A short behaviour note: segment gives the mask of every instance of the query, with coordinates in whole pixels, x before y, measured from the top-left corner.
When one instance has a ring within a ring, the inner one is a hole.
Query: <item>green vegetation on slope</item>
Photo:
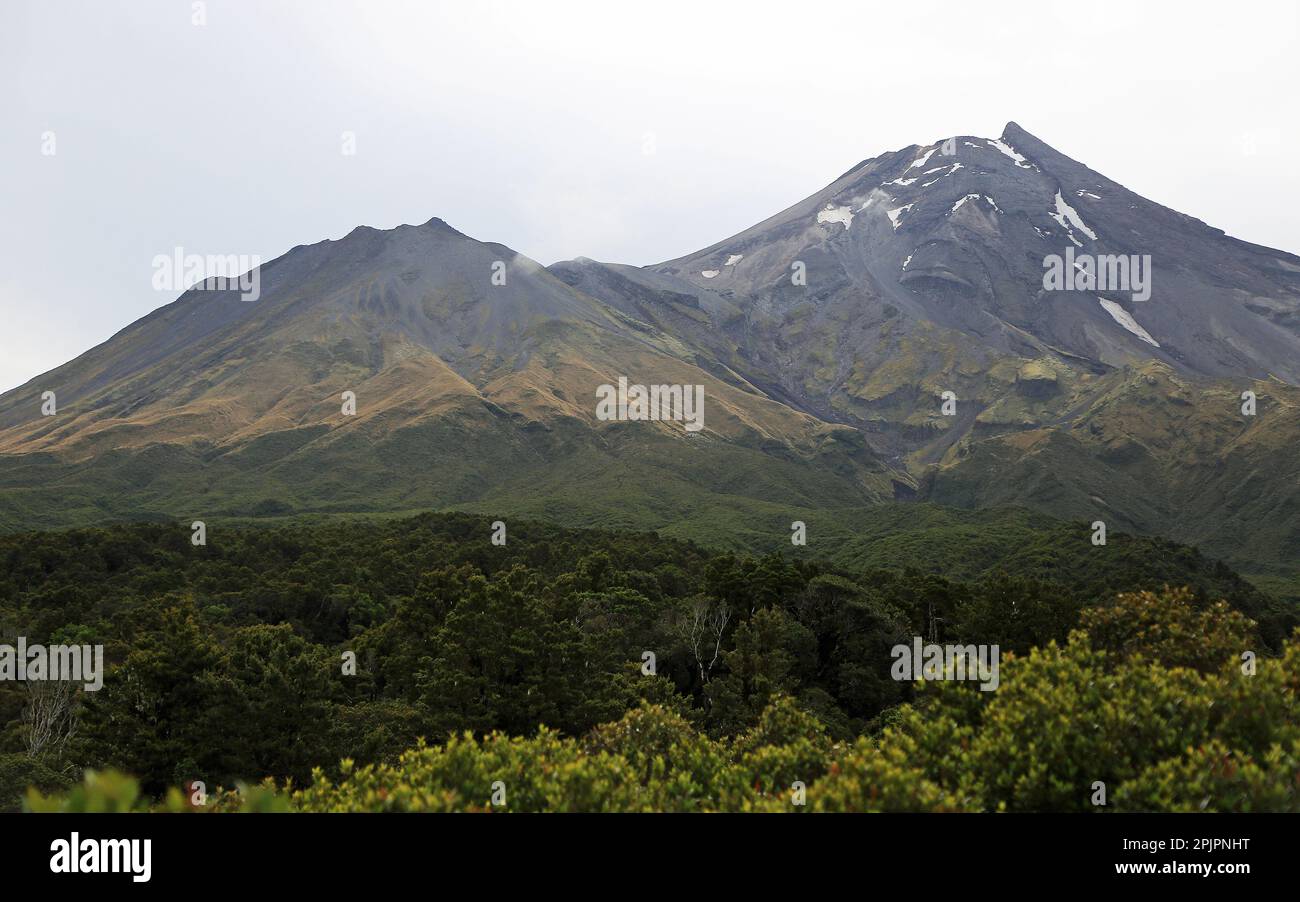
[[[670,706],[644,704],[575,738],[544,727],[527,736],[457,734],[438,746],[417,745],[391,763],[341,765],[337,780],[318,770],[303,790],[272,784],[215,793],[208,810],[343,812],[445,811],[830,811],[1300,811],[1300,635],[1288,642],[1281,658],[1262,660],[1250,674],[1239,665],[1239,650],[1250,642],[1250,621],[1223,605],[1197,611],[1183,592],[1125,594],[1111,607],[1086,610],[1081,631],[1004,662],[1001,689],[988,694],[958,681],[921,682],[914,701],[893,710],[874,735],[836,742],[823,723],[787,695],[773,695],[751,725],[729,738],[712,738]],[[27,805],[36,811],[145,810],[152,805],[130,778],[91,772],[83,785],[65,794],[29,793]],[[160,810],[187,811],[186,796],[173,787]]]
[[[815,558],[812,546],[754,560],[654,535],[571,530],[510,521],[506,546],[491,544],[491,520],[466,514],[236,530],[209,522],[208,545],[196,548],[184,526],[145,524],[0,537],[0,627],[34,641],[104,643],[109,665],[102,691],[79,694],[66,728],[32,743],[30,684],[0,683],[0,803],[13,808],[28,785],[55,791],[89,769],[134,773],[148,799],[195,779],[211,787],[263,780],[338,781],[358,767],[391,765],[422,737],[437,747],[467,731],[479,740],[457,740],[458,755],[480,742],[527,744],[542,726],[557,732],[536,741],[575,756],[598,730],[649,704],[688,724],[700,742],[729,747],[762,725],[764,712],[782,695],[817,723],[835,749],[856,747],[910,710],[915,687],[892,678],[890,648],[913,639],[993,644],[1023,660],[1067,642],[1083,608],[1109,609],[1118,590],[1155,589],[1167,582],[1194,587],[1176,598],[1172,620],[1135,615],[1082,623],[1125,660],[1165,636],[1154,652],[1208,675],[1241,650],[1274,651],[1295,619],[1226,570],[1185,549],[1142,538],[1114,536],[1106,547],[1092,546],[1085,532],[1037,535],[1027,522],[1004,524],[1019,550],[982,568],[937,511],[934,536],[915,540],[938,555],[930,564],[970,574],[960,581],[924,571],[840,567]],[[1265,637],[1239,615],[1212,604],[1219,599],[1268,621]],[[1015,805],[1019,791],[989,790],[980,806]],[[1006,689],[969,698],[995,712]],[[1186,740],[1225,738],[1188,722]],[[1078,644],[1090,668],[1110,667]],[[1204,659],[1186,651],[1189,641],[1208,650]],[[654,655],[654,674],[643,671],[647,651]],[[447,805],[470,804],[467,789]],[[481,739],[496,732],[516,739]]]

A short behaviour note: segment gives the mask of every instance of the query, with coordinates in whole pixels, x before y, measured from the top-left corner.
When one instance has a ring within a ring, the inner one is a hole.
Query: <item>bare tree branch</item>
[[[724,602],[718,602],[705,598],[698,598],[692,605],[689,616],[681,630],[681,634],[696,662],[702,686],[707,685],[711,678],[712,671],[720,656],[721,646],[727,626],[732,618],[729,606]],[[713,647],[711,653],[706,649],[710,643]]]
[[[76,732],[75,703],[78,689],[75,683],[65,680],[29,680],[24,683],[28,700],[22,716],[22,738],[27,754],[31,757],[41,757],[48,754],[59,754]]]

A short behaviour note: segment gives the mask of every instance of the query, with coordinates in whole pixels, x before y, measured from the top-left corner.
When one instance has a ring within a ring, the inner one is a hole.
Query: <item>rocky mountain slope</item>
[[[851,427],[830,424],[768,398],[725,367],[709,361],[706,369],[680,341],[572,289],[536,263],[500,245],[477,242],[434,220],[385,232],[361,227],[343,239],[295,249],[263,268],[260,300],[244,303],[235,292],[194,289],[85,354],[0,398],[0,519],[6,527],[52,526],[124,516],[411,510],[499,498],[509,510],[524,498],[544,500],[537,513],[576,521],[643,525],[644,510],[661,512],[742,501],[781,505],[868,502],[889,496],[888,471]],[[679,422],[602,422],[596,417],[595,388],[630,374],[646,381],[705,386],[704,429],[688,433]],[[41,415],[44,391],[55,391],[57,414]],[[355,396],[355,415],[344,414],[344,392]]]
[[[385,231],[361,227],[342,239],[297,248],[261,268],[261,299],[246,304],[235,293],[193,289],[75,360],[0,397],[0,526],[13,529],[139,517],[224,517],[459,508],[547,517],[571,524],[657,528],[717,543],[768,544],[801,517],[843,536],[882,502],[924,499],[959,507],[1026,506],[1049,514],[1187,540],[1277,586],[1300,574],[1300,258],[1236,240],[1196,220],[1148,201],[1010,124],[997,140],[962,136],[866,159],[822,190],[744,232],[679,259],[643,268],[580,259],[543,267],[502,245],[474,241],[439,220]],[[621,378],[647,385],[704,386],[704,427],[601,419],[596,392]],[[58,413],[42,416],[42,392],[56,392]],[[1242,392],[1255,393],[1255,415],[1242,413]],[[343,392],[355,394],[356,415],[343,412]]]
[[[831,422],[853,425],[897,471],[896,495],[971,507],[1020,504],[1055,514],[1175,536],[1256,569],[1293,573],[1300,544],[1300,257],[1249,244],[1148,200],[1070,159],[1011,122],[997,140],[963,136],[867,159],[817,193],[744,232],[682,258],[642,269],[575,259],[550,267],[557,276],[594,297],[683,338],[782,402]],[[1143,284],[1090,285],[1082,278],[1045,288],[1052,256],[1103,277],[1115,275],[1107,258],[1122,257],[1145,268]],[[1243,415],[1243,391],[1256,395],[1255,415]],[[945,417],[943,392],[957,399]]]

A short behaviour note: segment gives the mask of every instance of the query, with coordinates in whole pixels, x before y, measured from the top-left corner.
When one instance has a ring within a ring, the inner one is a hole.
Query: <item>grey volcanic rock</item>
[[[896,468],[895,494],[972,508],[1016,504],[1087,521],[1099,517],[1118,528],[1157,532],[1200,545],[1253,571],[1295,573],[1288,561],[1300,560],[1300,338],[1300,257],[1243,242],[1190,217],[1146,200],[1010,123],[997,140],[963,136],[865,159],[825,188],[749,229],[692,254],[642,269],[575,260],[550,267],[566,282],[679,338],[773,398],[830,422],[854,425],[874,452]],[[1151,257],[1150,298],[1135,301],[1135,290],[1046,290],[1044,261],[1068,255]],[[1240,393],[1248,389],[1266,399],[1255,419],[1241,416]],[[954,417],[941,415],[940,395],[950,390],[959,401]]]
[[[727,335],[743,353],[797,393],[813,360],[802,360],[790,324],[808,335],[807,323],[835,324],[838,343],[836,358],[846,365],[878,363],[876,326],[895,311],[905,323],[940,325],[995,353],[1048,354],[1105,368],[1158,359],[1191,376],[1269,378],[1300,384],[1300,257],[1236,240],[1190,217],[1146,200],[1009,123],[998,140],[961,136],[951,141],[913,147],[864,161],[829,186],[760,224],[694,254],[639,270],[618,266],[619,285],[589,262],[556,264],[555,271],[585,271],[579,280],[589,292],[613,304],[638,293],[628,285],[692,296],[711,317],[710,327]],[[1044,291],[1044,257],[1066,254],[1151,256],[1151,299],[1138,303],[1125,291]],[[791,285],[791,266],[798,260],[807,268],[807,287]],[[1130,317],[1151,341],[1120,321]],[[785,357],[774,353],[780,345],[793,345]],[[716,346],[715,337],[697,337],[705,345]]]

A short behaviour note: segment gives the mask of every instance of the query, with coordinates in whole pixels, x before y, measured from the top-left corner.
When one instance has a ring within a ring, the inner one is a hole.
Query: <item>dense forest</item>
[[[103,644],[108,665],[102,690],[55,692],[38,683],[0,682],[0,808],[186,807],[196,780],[209,792],[206,810],[745,810],[1296,809],[1300,786],[1299,641],[1294,612],[1195,551],[1160,540],[1118,535],[1095,547],[1083,525],[1018,542],[1014,557],[982,570],[963,545],[934,537],[927,567],[846,569],[801,546],[754,559],[649,534],[575,530],[511,521],[503,544],[494,544],[492,518],[441,513],[418,517],[208,530],[205,545],[193,545],[188,525],[139,524],[0,537],[0,641]],[[972,682],[895,680],[890,649],[915,639],[1000,646],[1001,686],[984,693]]]

